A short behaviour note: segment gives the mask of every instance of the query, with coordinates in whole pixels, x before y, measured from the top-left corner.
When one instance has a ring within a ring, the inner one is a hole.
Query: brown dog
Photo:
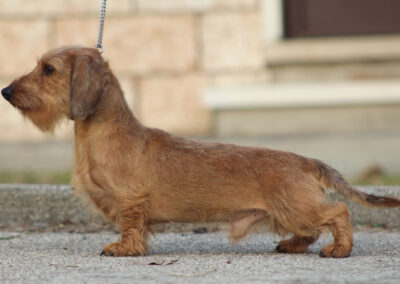
[[[349,220],[349,211],[344,203],[326,204],[324,200],[325,189],[330,187],[347,197],[364,205],[388,207],[400,206],[400,200],[364,194],[351,187],[338,172],[320,161],[285,152],[221,144],[200,143],[171,135],[160,130],[144,127],[133,115],[126,103],[118,82],[108,66],[96,49],[84,48],[64,48],[50,51],[45,54],[32,72],[12,82],[10,86],[2,90],[2,95],[43,131],[52,131],[61,119],[68,118],[75,121],[75,165],[72,183],[76,191],[87,194],[105,216],[119,225],[122,235],[120,241],[103,247],[102,255],[111,256],[144,255],[148,249],[147,238],[149,225],[162,222],[226,221],[231,223],[231,240],[237,240],[245,236],[256,222],[266,222],[271,231],[283,235],[291,232],[294,237],[280,242],[277,248],[278,252],[295,253],[305,252],[310,244],[316,241],[321,233],[328,228],[333,234],[334,242],[323,248],[320,255],[327,257],[345,257],[350,254],[353,246],[352,229]]]

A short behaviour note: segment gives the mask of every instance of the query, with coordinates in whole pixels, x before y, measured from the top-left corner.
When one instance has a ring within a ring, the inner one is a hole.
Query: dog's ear
[[[96,107],[100,101],[104,92],[103,75],[104,74],[102,60],[88,55],[79,55],[74,58],[72,62],[70,90],[70,118],[74,120],[78,119],[83,120],[94,112]]]

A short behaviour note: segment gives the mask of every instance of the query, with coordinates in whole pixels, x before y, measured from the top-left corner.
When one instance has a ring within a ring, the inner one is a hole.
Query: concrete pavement
[[[108,233],[85,234],[51,233],[0,233],[0,283],[180,283],[394,283],[400,283],[400,231],[364,231],[355,233],[355,245],[351,257],[343,259],[325,259],[318,256],[319,249],[332,241],[329,235],[322,236],[318,242],[311,247],[309,253],[296,255],[278,254],[274,250],[279,238],[268,234],[256,234],[237,244],[231,245],[228,240],[227,233],[196,234],[190,233],[170,233],[158,234],[150,240],[151,250],[147,256],[119,258],[100,257],[99,253],[103,246],[118,239],[119,235]]]

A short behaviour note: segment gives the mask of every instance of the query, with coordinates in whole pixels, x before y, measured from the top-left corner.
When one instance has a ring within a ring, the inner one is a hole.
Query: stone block
[[[388,78],[389,79],[396,79],[400,78],[400,64],[396,61],[384,61],[380,62],[366,62],[354,63],[332,64],[312,64],[286,65],[276,66],[271,69],[274,75],[275,80],[281,82],[290,82],[303,81],[307,82],[314,81],[334,81],[357,80],[372,80]]]
[[[202,11],[208,9],[212,1],[208,0],[137,0],[137,7],[139,11],[146,11],[144,12],[150,11],[165,12],[188,11]]]
[[[194,24],[193,18],[189,16],[165,16],[161,17],[157,16],[143,16],[135,18],[109,18],[105,26],[104,35],[104,56],[109,59],[112,69],[121,72],[132,72],[140,74],[157,71],[183,71],[195,68],[197,55],[195,43]],[[56,41],[57,45],[69,45],[78,44],[88,46],[93,46],[97,40],[97,19],[81,20],[58,20],[56,26]]]
[[[215,116],[215,124],[216,134],[221,137],[238,136],[290,136],[301,135],[356,134],[361,135],[371,133],[398,133],[400,130],[400,105],[395,105],[391,106],[357,106],[335,107],[305,108],[289,108],[234,110],[218,111]]]
[[[205,86],[205,79],[199,75],[189,75],[180,77],[155,77],[142,79],[139,85],[140,101],[140,120],[147,126],[160,128],[173,133],[187,135],[199,135],[206,134],[210,131],[211,117],[210,111],[206,110],[202,102],[203,91]]]
[[[202,33],[203,67],[208,70],[220,70],[239,69],[248,68],[246,69],[261,68],[264,64],[264,60],[262,38],[262,29],[261,16],[257,13],[249,13],[222,13],[206,15],[203,20],[202,27]]]
[[[210,85],[217,86],[227,86],[255,84],[260,84],[272,81],[272,76],[271,72],[265,70],[259,71],[249,72],[243,71],[245,72],[230,72],[219,74],[219,73],[208,76],[208,81]]]
[[[257,7],[257,0],[137,0],[137,6],[139,11],[149,11],[166,12],[189,11],[202,12],[215,9],[251,9]]]
[[[257,8],[258,4],[258,0],[216,0],[212,1],[214,9],[215,8],[225,8],[223,9],[229,8],[233,9],[232,8],[240,10],[245,9],[250,9]]]
[[[98,20],[94,18],[87,18],[85,19],[63,19],[55,21],[54,28],[54,36],[55,47],[64,46],[82,46],[93,47],[97,43],[98,27]],[[108,25],[105,25],[105,31],[108,31]]]
[[[9,20],[11,21],[1,21],[0,24],[0,75],[11,76],[19,76],[31,70],[36,64],[36,59],[39,56],[49,48],[49,40],[48,36],[49,30],[49,26],[47,22],[42,20],[32,21],[27,20],[15,21]]]
[[[31,15],[35,16],[52,15],[56,15],[92,13],[100,13],[101,1],[85,0],[34,0],[36,1],[28,0],[15,0],[11,1],[0,1],[0,15]],[[116,12],[126,12],[133,8],[132,0],[119,0],[115,1],[107,1],[107,12],[108,14]]]

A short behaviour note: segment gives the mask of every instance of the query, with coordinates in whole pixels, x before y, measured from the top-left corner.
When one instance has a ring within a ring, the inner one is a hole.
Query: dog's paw
[[[143,254],[132,248],[131,248],[125,244],[120,242],[116,242],[105,246],[100,254],[100,256],[112,256],[116,257],[129,256],[134,256],[143,255]]]
[[[280,241],[280,242],[276,248],[276,251],[279,253],[304,253],[307,251],[308,247],[309,246],[302,245],[298,245],[294,244],[289,240],[282,240],[284,241]]]
[[[320,252],[320,257],[335,258],[344,258],[349,256],[351,252],[351,246],[350,248],[346,246],[342,245],[338,245],[332,244],[323,248]]]

